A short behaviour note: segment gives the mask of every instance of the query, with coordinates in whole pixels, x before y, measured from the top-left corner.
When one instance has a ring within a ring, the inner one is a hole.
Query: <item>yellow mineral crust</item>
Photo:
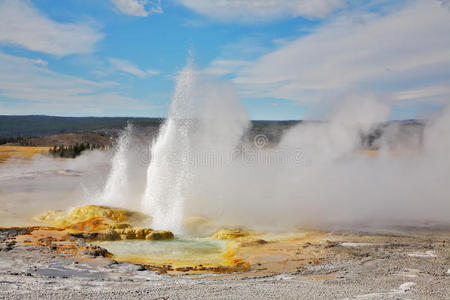
[[[226,262],[222,265],[226,266],[230,266],[239,267],[243,269],[240,271],[248,270],[250,266],[250,264],[249,264],[240,258],[237,257],[237,252],[239,248],[239,245],[233,242],[229,242],[223,255],[223,258],[224,256]]]
[[[153,231],[146,235],[145,239],[148,240],[162,240],[173,239],[174,237],[173,233],[169,231]]]
[[[173,232],[167,231],[159,231],[143,227],[134,227],[130,224],[138,224],[149,220],[149,217],[141,213],[124,209],[102,206],[89,205],[77,208],[69,212],[58,210],[49,211],[34,218],[36,220],[66,230],[66,232],[79,235],[87,240],[109,241],[120,240],[131,240],[135,239],[144,240],[165,240],[174,238]]]
[[[109,228],[105,230],[85,231],[76,231],[71,230],[72,235],[83,238],[89,241],[106,241],[129,240],[169,240],[174,238],[173,232],[168,231],[164,231],[154,230],[150,228],[137,228],[117,229],[113,229]]]
[[[226,228],[218,231],[211,236],[212,239],[221,240],[231,240],[240,239],[256,235],[256,234],[252,232],[248,232],[240,229],[234,229]]]
[[[149,217],[141,213],[120,208],[92,205],[88,205],[86,206],[78,207],[69,212],[58,210],[49,211],[34,218],[37,221],[58,227],[67,227],[96,218],[103,218],[103,223],[108,224],[127,223],[136,225],[149,219]]]
[[[69,226],[65,227],[65,229],[67,229],[75,231],[92,232],[104,230],[109,229],[110,225],[106,224],[108,223],[106,219],[102,217],[95,217],[84,221],[69,225]]]
[[[118,234],[122,240],[131,240],[135,239],[140,240],[164,240],[173,239],[174,237],[173,233],[169,231],[154,230],[150,228],[136,227],[134,228],[130,226],[124,229],[111,227],[110,230],[112,230]],[[106,238],[105,240],[110,240]],[[101,238],[97,240],[102,240]],[[124,224],[127,225],[129,224]]]

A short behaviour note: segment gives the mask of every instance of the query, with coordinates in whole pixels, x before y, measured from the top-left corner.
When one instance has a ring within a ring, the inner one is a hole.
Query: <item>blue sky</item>
[[[210,76],[217,76],[233,82],[252,119],[321,119],[336,102],[349,97],[375,97],[391,107],[393,119],[421,118],[445,106],[450,98],[450,6],[448,0],[313,0],[239,0],[160,0],[0,0],[0,114],[40,114],[70,116],[137,116],[162,117],[166,115],[178,71],[185,65],[189,51],[193,53],[197,69]]]

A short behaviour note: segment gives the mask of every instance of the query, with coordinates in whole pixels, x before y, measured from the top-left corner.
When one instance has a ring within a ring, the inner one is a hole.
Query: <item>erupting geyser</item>
[[[450,110],[446,110],[434,120],[426,123],[422,138],[422,122],[408,128],[417,132],[412,135],[401,131],[404,122],[389,122],[390,107],[368,95],[351,96],[338,103],[324,122],[303,122],[283,132],[279,144],[273,143],[268,147],[261,147],[246,135],[249,125],[247,114],[232,84],[211,78],[193,68],[190,62],[179,74],[168,117],[160,128],[159,135],[150,146],[150,165],[136,162],[130,125],[119,138],[109,177],[97,203],[134,209],[138,200],[143,212],[153,218],[151,228],[169,230],[177,234],[185,233],[184,218],[192,216],[206,217],[220,224],[268,228],[279,226],[284,229],[304,225],[308,226],[369,224],[387,226],[391,224],[415,224],[427,220],[448,222],[450,189],[445,179],[450,177],[448,151]],[[381,124],[390,124],[376,142],[376,155],[370,156],[363,149],[362,139]],[[417,143],[403,143],[417,134]]]
[[[175,232],[180,232],[182,224],[183,207],[186,195],[186,189],[189,184],[191,174],[188,163],[189,157],[191,155],[192,141],[189,139],[193,129],[193,87],[195,79],[193,68],[189,64],[185,69],[180,72],[176,88],[168,118],[161,128],[160,133],[156,141],[151,148],[151,162],[148,169],[147,178],[147,184],[144,195],[143,204],[144,211],[153,216],[152,227],[169,229]]]
[[[185,68],[179,73],[175,92],[172,101],[168,118],[162,126],[159,135],[151,148],[151,160],[147,174],[147,182],[142,203],[144,212],[153,217],[152,227],[158,229],[164,229],[179,233],[183,232],[184,210],[185,202],[189,199],[199,198],[199,192],[196,188],[199,174],[198,170],[202,167],[199,163],[208,153],[223,157],[232,153],[248,125],[248,118],[234,88],[227,84],[207,80],[194,70],[192,62],[189,62]],[[209,168],[210,175],[214,177],[214,168]]]
[[[123,207],[127,206],[127,200],[130,196],[130,188],[131,188],[128,176],[129,161],[126,156],[130,146],[133,126],[129,123],[126,128],[122,132],[119,137],[117,142],[115,152],[112,161],[111,169],[102,192],[96,196],[96,202],[103,205],[107,205]]]

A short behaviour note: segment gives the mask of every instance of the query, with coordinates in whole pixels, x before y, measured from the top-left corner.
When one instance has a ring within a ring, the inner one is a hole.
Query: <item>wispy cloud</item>
[[[446,85],[448,86],[434,86],[417,89],[413,89],[401,91],[397,93],[396,94],[393,98],[393,99],[400,100],[409,100],[424,99],[424,98],[428,99],[432,98],[441,97],[447,98],[450,94],[450,85]]]
[[[439,91],[440,99],[444,101],[450,99],[449,90],[437,88],[449,84],[448,79],[450,75],[450,12],[442,7],[438,1],[419,0],[410,2],[401,9],[377,15],[373,13],[344,14],[336,17],[318,27],[314,31],[295,40],[284,44],[278,49],[262,57],[254,62],[244,63],[238,68],[227,68],[215,61],[209,67],[215,69],[219,66],[224,73],[234,73],[237,77],[233,80],[239,85],[241,93],[247,97],[266,97],[290,99],[305,103],[310,103],[331,95],[337,95],[351,90],[389,94],[393,97],[400,97],[404,99],[422,97],[423,102],[432,97],[436,101],[435,91]],[[423,93],[417,91],[429,91]]]
[[[103,114],[107,111],[117,109],[141,110],[151,108],[151,106],[142,104],[138,100],[121,95],[116,91],[119,87],[118,83],[107,81],[98,82],[84,79],[79,77],[66,75],[49,70],[34,60],[0,53],[0,94],[3,98],[0,104],[3,104],[0,113],[35,113],[67,115],[80,114]]]
[[[35,64],[40,65],[46,67],[48,64],[48,62],[41,59],[32,59],[31,61]]]
[[[140,68],[134,64],[126,60],[119,59],[115,58],[108,58],[108,60],[113,68],[121,72],[122,72],[136,76],[140,78],[144,78],[149,75],[156,75],[160,74],[160,72],[156,70],[144,70]]]
[[[122,72],[123,72],[142,78],[146,77],[147,73],[135,65],[128,61],[115,58],[108,58],[109,61],[112,66],[116,69]]]
[[[157,75],[161,74],[161,72],[157,70],[149,69],[147,69],[146,72],[147,74],[152,76],[153,75]]]
[[[255,23],[271,21],[277,19],[288,17],[322,18],[336,10],[345,6],[345,0],[285,0],[281,1],[277,0],[218,0],[214,1],[208,0],[176,0],[185,6],[197,13],[205,16],[213,20],[225,22]]]
[[[120,13],[128,15],[145,17],[153,13],[162,13],[161,0],[110,0],[115,6]]]
[[[269,52],[270,52],[270,48],[262,42],[264,36],[261,35],[257,36],[246,36],[241,38],[234,42],[227,44],[222,47],[222,56],[227,57],[233,58],[231,57],[247,58],[251,59],[252,58],[258,57]]]
[[[242,60],[234,60],[218,59],[211,62],[210,66],[201,71],[203,72],[203,73],[211,75],[225,75],[227,74],[239,72],[240,70],[246,66],[250,66],[251,64],[252,63]]]
[[[29,1],[17,0],[0,0],[0,43],[18,46],[31,50],[61,56],[72,54],[80,54],[92,52],[95,44],[104,36],[90,25],[78,23],[61,23],[51,20],[35,8]]]

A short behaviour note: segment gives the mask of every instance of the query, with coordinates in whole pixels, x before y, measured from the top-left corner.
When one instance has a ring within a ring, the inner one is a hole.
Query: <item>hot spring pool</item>
[[[201,265],[206,266],[215,266],[222,265],[226,260],[223,255],[226,250],[226,241],[213,240],[207,239],[176,239],[172,240],[154,241],[133,240],[101,242],[97,242],[96,244],[106,249],[114,255],[114,259],[121,261],[128,261],[136,263],[154,265],[170,265],[174,267],[184,267]]]

